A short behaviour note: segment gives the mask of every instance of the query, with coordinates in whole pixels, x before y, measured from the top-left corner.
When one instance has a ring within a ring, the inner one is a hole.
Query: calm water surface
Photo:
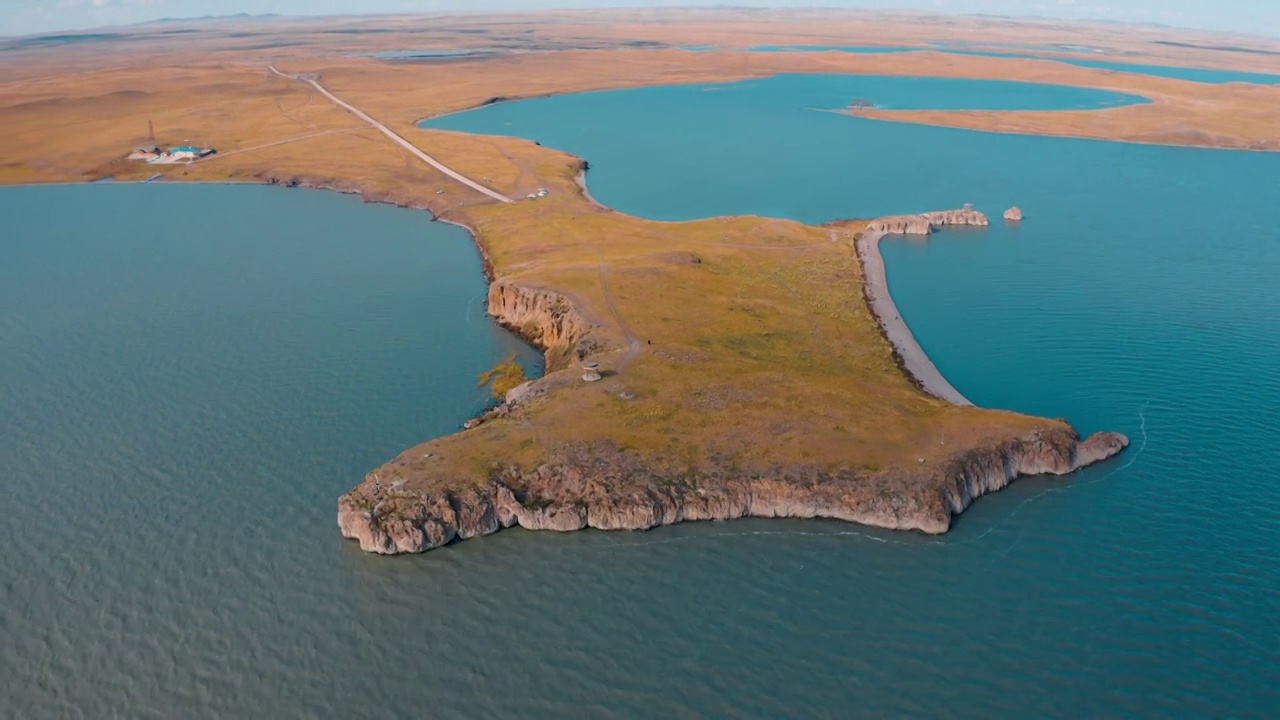
[[[1279,701],[1280,436],[1275,401],[1280,395],[1280,239],[1266,216],[1280,191],[1280,157],[995,135],[881,123],[812,111],[863,96],[881,102],[960,107],[1016,101],[1004,85],[819,84],[800,76],[731,86],[646,89],[504,104],[437,121],[442,127],[525,136],[590,158],[593,194],[623,211],[666,220],[751,211],[809,221],[950,207],[969,200],[994,213],[1016,202],[1029,214],[1023,226],[885,245],[892,287],[904,314],[944,373],[975,402],[1068,418],[1082,428],[1128,431],[1136,444],[1124,458],[1064,481],[1029,479],[978,503],[941,540],[822,522],[758,521],[684,525],[643,534],[534,534],[515,530],[410,558],[370,558],[336,535],[333,500],[369,469],[416,441],[451,431],[483,403],[473,376],[518,346],[482,318],[480,264],[465,235],[410,211],[367,206],[337,195],[258,188],[119,186],[0,190],[7,262],[0,266],[0,352],[5,554],[0,564],[0,716],[7,717],[948,717],[1271,717]],[[1125,101],[1022,86],[1032,107]]]

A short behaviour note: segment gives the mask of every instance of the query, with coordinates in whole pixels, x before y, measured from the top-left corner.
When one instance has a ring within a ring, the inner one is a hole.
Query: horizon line
[[[519,10],[479,10],[459,9],[428,12],[387,12],[302,14],[280,13],[234,13],[223,15],[166,16],[149,20],[93,26],[79,26],[22,34],[0,34],[0,44],[18,40],[91,34],[97,31],[126,30],[160,24],[174,24],[212,22],[251,22],[255,20],[326,21],[349,19],[404,18],[426,18],[456,16],[529,16],[558,13],[601,13],[643,11],[656,13],[691,11],[714,12],[823,12],[866,15],[1008,20],[1017,23],[1040,23],[1053,22],[1071,25],[1104,25],[1165,30],[1184,33],[1252,39],[1280,43],[1280,32],[1274,35],[1202,28],[1161,22],[1097,18],[1068,18],[1046,14],[1020,15],[974,12],[951,12],[913,9],[836,7],[832,6],[782,6],[716,4],[712,5],[678,5],[654,7],[639,6],[538,8]]]

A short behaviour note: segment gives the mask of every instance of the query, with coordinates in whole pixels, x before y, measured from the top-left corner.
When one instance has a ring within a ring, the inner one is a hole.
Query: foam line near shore
[[[901,361],[903,368],[927,392],[954,405],[972,407],[972,403],[950,384],[932,362],[919,344],[902,318],[889,291],[884,261],[878,247],[880,242],[888,233],[877,230],[867,230],[858,235],[856,245],[863,269],[865,291],[872,311]]]

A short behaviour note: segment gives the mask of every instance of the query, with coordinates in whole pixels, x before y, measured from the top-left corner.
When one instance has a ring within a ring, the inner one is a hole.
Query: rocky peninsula
[[[539,463],[526,463],[495,457],[481,477],[461,478],[439,459],[488,425],[411,450],[376,471],[338,501],[338,523],[343,536],[357,541],[364,551],[383,554],[416,553],[516,526],[531,530],[646,530],[683,521],[745,518],[831,518],[884,528],[940,534],[979,496],[1001,489],[1020,476],[1069,473],[1119,454],[1128,444],[1127,437],[1103,432],[1083,440],[1066,424],[1048,423],[975,446],[963,447],[902,467],[882,468],[849,462],[826,467],[810,462],[775,462],[742,469],[734,460],[684,464],[663,453],[646,453],[604,437],[561,442]],[[546,352],[552,373],[509,392],[505,401],[487,416],[497,424],[526,425],[538,415],[539,404],[583,389],[574,379],[574,367],[588,361],[609,361],[612,350],[603,324],[588,319],[566,294],[499,280],[490,286],[489,313]],[[891,302],[877,245],[887,234],[925,234],[946,225],[986,226],[990,221],[980,211],[965,209],[877,219],[853,236],[864,273],[865,295],[899,364],[923,390],[962,409],[973,406],[944,379],[917,345]]]

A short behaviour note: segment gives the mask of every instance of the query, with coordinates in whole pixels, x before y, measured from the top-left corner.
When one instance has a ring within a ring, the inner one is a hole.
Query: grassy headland
[[[216,24],[181,40],[116,40],[107,64],[100,49],[17,47],[2,77],[0,183],[75,181],[100,178],[272,182],[332,188],[431,211],[471,229],[488,262],[491,312],[548,351],[548,372],[523,399],[473,429],[414,447],[372,474],[340,502],[351,530],[367,549],[389,552],[421,549],[511,524],[572,530],[577,518],[596,527],[643,527],[679,519],[754,514],[825,515],[938,532],[976,495],[1003,485],[1006,471],[1067,470],[1079,459],[1071,430],[1063,422],[948,404],[923,392],[905,375],[864,299],[862,268],[852,242],[861,222],[821,227],[749,216],[664,224],[622,215],[591,203],[576,182],[581,160],[522,140],[418,130],[415,121],[499,98],[668,83],[718,82],[790,71],[1011,79],[1094,87],[1147,96],[1154,103],[1085,113],[863,112],[874,117],[993,130],[1233,147],[1280,148],[1266,113],[1280,101],[1280,88],[1199,84],[1043,62],[919,53],[906,55],[689,53],[671,47],[709,43],[740,47],[759,43],[888,44],[954,39],[955,33],[1082,42],[1082,33],[970,20],[935,24],[837,14],[822,20],[806,12],[760,15],[672,14],[683,22],[653,23],[625,13],[555,14],[536,26],[519,17],[450,19],[444,22],[378,19],[391,29],[372,35],[328,33],[320,22],[259,26],[253,45]],[[454,169],[512,198],[544,186],[552,192],[539,200],[500,204],[441,175],[308,87],[265,71],[268,61],[289,72],[316,74],[329,89]],[[148,120],[160,145],[193,142],[217,147],[219,155],[190,165],[157,167],[121,160],[133,146],[149,143]],[[386,62],[350,54],[426,45],[484,50],[477,57],[419,62]],[[1153,44],[1165,62],[1194,62],[1200,50]],[[603,380],[582,382],[582,362],[599,362]],[[522,43],[542,51],[512,55],[501,48]],[[1096,43],[1117,38],[1095,28]]]

